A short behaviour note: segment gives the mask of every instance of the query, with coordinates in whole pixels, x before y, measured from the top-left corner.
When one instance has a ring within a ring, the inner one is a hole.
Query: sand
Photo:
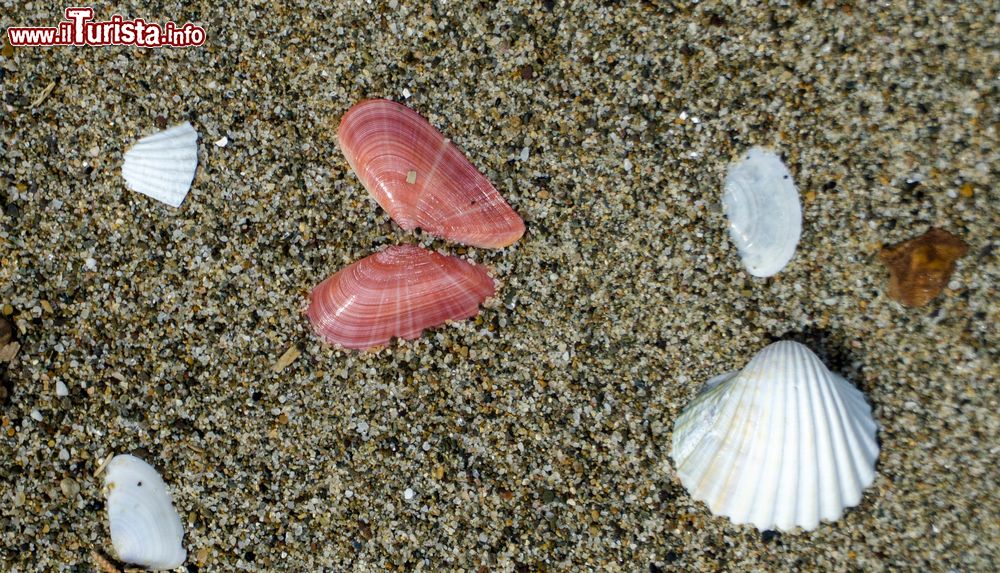
[[[998,32],[993,2],[794,3],[785,7],[676,3],[444,3],[431,6],[302,0],[275,7],[266,2],[94,3],[96,15],[198,22],[210,38],[201,48],[143,50],[126,47],[4,48],[0,64],[0,312],[18,326],[19,353],[0,375],[0,569],[7,571],[91,571],[93,548],[113,555],[96,468],[109,454],[135,452],[161,470],[184,522],[189,571],[993,571],[999,563],[997,306]],[[786,337],[802,341],[867,394],[879,426],[878,475],[858,506],[812,532],[761,532],[713,515],[683,489],[669,460],[672,422],[709,377],[741,366],[767,343]],[[473,249],[406,233],[393,224],[362,187],[335,143],[338,118],[353,102],[388,97],[416,109],[461,147],[528,223],[523,240],[504,250]],[[349,262],[399,242],[419,242],[490,266],[500,291],[478,317],[374,353],[345,352],[320,345],[302,314],[310,287]],[[726,164],[754,144],[782,155],[803,197],[803,235],[792,262],[773,279],[754,279],[741,266],[719,205]],[[137,138],[187,120],[200,132],[200,162],[192,191],[176,210],[127,189],[120,175],[122,154]],[[888,298],[879,248],[922,234],[932,226],[947,229],[971,245],[944,292],[925,307],[909,309]],[[0,25],[55,25],[62,4],[0,0]],[[278,373],[271,367],[295,344],[302,354]]]

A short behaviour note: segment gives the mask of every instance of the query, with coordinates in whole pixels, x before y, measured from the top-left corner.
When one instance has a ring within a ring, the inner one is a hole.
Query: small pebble
[[[4,346],[12,340],[13,336],[13,329],[11,323],[5,319],[0,318],[0,347]]]
[[[60,488],[65,496],[70,499],[76,497],[80,491],[80,487],[76,481],[71,478],[67,477],[60,481]]]
[[[301,355],[301,350],[294,344],[288,348],[276,362],[272,367],[272,372],[281,372],[290,365]]]
[[[64,397],[69,395],[69,390],[65,383],[60,380],[56,382],[55,387],[56,395],[60,397]]]

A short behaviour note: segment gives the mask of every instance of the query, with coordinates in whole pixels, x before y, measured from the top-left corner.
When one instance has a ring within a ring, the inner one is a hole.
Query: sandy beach
[[[0,367],[0,571],[93,572],[92,549],[114,558],[98,467],[110,454],[134,453],[160,470],[183,521],[187,572],[280,571],[662,572],[671,571],[992,571],[1000,567],[998,261],[1000,32],[994,2],[651,2],[264,2],[94,2],[95,16],[196,23],[208,33],[203,47],[4,47],[0,55],[0,316],[13,325],[18,354]],[[742,366],[765,345],[784,338],[803,342],[866,395],[879,428],[877,475],[859,505],[812,531],[765,532],[715,516],[682,487],[669,454],[674,420],[709,378]],[[335,128],[346,109],[365,98],[388,98],[416,110],[459,147],[526,221],[526,235],[505,249],[472,248],[401,230],[368,194],[338,148]],[[372,353],[345,351],[321,344],[303,313],[312,287],[339,269],[388,245],[418,243],[488,266],[499,290],[478,315]],[[720,203],[727,164],[758,144],[779,154],[794,177],[802,201],[803,233],[792,261],[772,279],[753,278],[740,263]],[[122,155],[137,139],[187,120],[199,133],[199,163],[191,191],[178,210],[125,188]],[[943,292],[923,308],[906,308],[886,295],[889,273],[877,257],[881,249],[934,228],[947,229],[970,246]],[[63,17],[61,3],[0,0],[0,26],[55,26]],[[294,345],[302,355],[282,369],[273,366]]]

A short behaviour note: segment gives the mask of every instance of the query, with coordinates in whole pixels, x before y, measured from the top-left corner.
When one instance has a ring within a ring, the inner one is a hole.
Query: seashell
[[[398,225],[409,231],[418,228],[428,233],[449,240],[479,247],[498,248],[510,245],[522,236],[525,229],[523,221],[512,209],[491,183],[470,163],[458,148],[415,111],[392,101],[378,99],[364,101],[355,105],[343,116],[338,129],[338,139],[345,156],[365,187]]]
[[[189,122],[181,124],[142,139],[124,154],[122,174],[129,188],[176,208],[180,206],[190,189],[197,166],[197,132]]]
[[[139,458],[129,455],[119,455],[114,457],[107,466],[104,482],[112,542],[120,560],[154,570],[172,569],[182,565],[186,558],[186,552],[182,545],[183,529],[179,515],[173,506],[165,483],[153,467]]]
[[[879,259],[888,267],[890,274],[890,281],[888,287],[888,296],[908,306],[917,307],[925,305],[938,296],[949,282],[951,276],[955,269],[957,260],[968,252],[969,247],[962,239],[943,229],[932,228],[919,237],[882,249],[879,254]]]
[[[728,170],[722,204],[729,221],[729,233],[738,250],[743,263],[752,276],[771,277],[784,268],[793,256],[801,234],[802,217],[799,196],[789,171],[776,154],[759,147],[753,147],[743,160],[732,165]]]
[[[706,502],[713,514],[727,516],[736,524],[751,523],[761,530],[776,528],[788,530],[798,526],[807,530],[815,528],[821,519],[832,521],[840,517],[844,508],[859,504],[864,489],[873,482],[879,448],[876,441],[876,424],[863,394],[841,376],[831,373],[812,351],[797,342],[783,341],[765,347],[740,372],[732,372],[713,378],[676,420],[671,452],[681,481],[694,499]]]
[[[372,255],[354,263],[332,275],[313,289],[307,314],[316,332],[328,342],[353,349],[367,349],[384,345],[394,337],[413,339],[419,337],[424,329],[440,325],[450,320],[461,320],[478,315],[480,304],[495,293],[495,287],[485,268],[455,257],[438,254],[413,245],[397,245]]]

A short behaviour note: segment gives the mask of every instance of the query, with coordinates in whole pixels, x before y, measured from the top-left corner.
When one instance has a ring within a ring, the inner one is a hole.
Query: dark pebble
[[[12,326],[10,322],[4,318],[0,318],[0,347],[4,346],[12,340],[14,331]]]

